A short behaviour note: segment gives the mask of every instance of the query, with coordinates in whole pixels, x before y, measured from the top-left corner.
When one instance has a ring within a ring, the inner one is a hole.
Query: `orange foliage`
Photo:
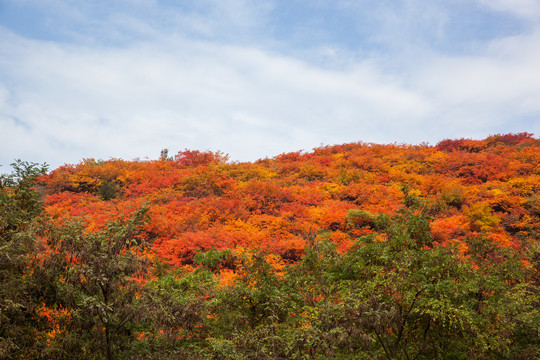
[[[228,287],[233,285],[238,277],[237,273],[233,270],[229,269],[221,269],[219,273],[219,278],[218,282],[220,288]]]
[[[65,308],[60,305],[58,308],[54,309],[49,308],[43,303],[37,310],[38,315],[44,319],[45,319],[50,329],[47,333],[47,342],[51,341],[54,338],[66,330],[64,326],[64,322],[72,318],[71,310]]]
[[[462,214],[461,214],[443,218],[436,219],[432,222],[431,227],[432,232],[434,241],[438,242],[442,245],[445,245],[454,240],[462,239],[468,227],[468,222]]]
[[[436,146],[389,145],[367,144],[361,142],[316,148],[311,152],[294,152],[250,163],[230,163],[226,155],[219,152],[181,151],[174,158],[144,161],[127,161],[116,159],[101,161],[87,159],[76,165],[64,165],[42,178],[40,186],[44,188],[46,213],[53,222],[63,222],[80,217],[87,218],[89,230],[97,229],[113,216],[130,213],[146,202],[149,206],[149,223],[145,226],[143,236],[152,243],[155,253],[161,258],[179,266],[190,265],[196,252],[212,249],[258,248],[277,254],[287,261],[294,261],[303,255],[306,235],[322,230],[330,230],[330,239],[336,243],[340,251],[346,251],[357,237],[375,230],[353,226],[347,222],[347,212],[352,209],[359,209],[375,215],[381,213],[392,215],[402,206],[403,195],[400,189],[402,183],[409,183],[411,194],[422,195],[430,205],[431,226],[434,241],[441,246],[456,245],[463,254],[467,250],[463,240],[470,232],[481,232],[500,246],[518,246],[540,229],[540,141],[529,133],[492,135],[484,140],[457,139],[440,141]],[[225,285],[233,276],[223,271],[220,281]]]

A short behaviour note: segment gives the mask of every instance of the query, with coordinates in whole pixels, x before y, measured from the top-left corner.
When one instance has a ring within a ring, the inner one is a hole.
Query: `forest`
[[[172,156],[165,148],[157,160],[87,159],[50,170],[47,165],[15,160],[0,178],[0,359],[388,359],[417,360],[426,359],[540,359],[540,140],[529,133],[491,135],[483,140],[447,139],[435,145],[379,144],[357,142],[283,154],[251,162],[235,162],[220,151],[183,150]]]

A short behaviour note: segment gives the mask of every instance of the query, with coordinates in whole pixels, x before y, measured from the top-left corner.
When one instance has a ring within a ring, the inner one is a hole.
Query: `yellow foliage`
[[[486,232],[490,232],[499,224],[501,220],[494,214],[493,214],[489,205],[487,202],[480,202],[469,207],[465,207],[463,211],[466,218],[469,221],[470,231]]]
[[[268,264],[272,267],[273,271],[274,274],[280,278],[284,276],[284,270],[285,266],[281,258],[275,254],[268,254],[265,259]]]

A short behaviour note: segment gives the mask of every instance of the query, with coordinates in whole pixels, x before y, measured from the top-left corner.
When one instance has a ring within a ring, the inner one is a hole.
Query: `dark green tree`
[[[215,289],[215,281],[211,272],[204,269],[199,269],[189,273],[184,271],[167,269],[157,269],[164,265],[158,264],[154,279],[145,284],[141,298],[141,308],[145,308],[138,326],[139,340],[134,345],[129,355],[129,359],[154,359],[158,360],[175,359],[207,359],[204,355],[205,343],[208,336],[208,325],[205,321],[208,313],[208,301],[213,297]]]
[[[37,345],[36,340],[35,327],[37,326],[35,289],[29,265],[36,248],[35,234],[36,228],[35,218],[42,212],[42,205],[40,201],[40,193],[36,190],[35,185],[37,178],[46,172],[48,166],[25,162],[18,160],[12,164],[13,170],[11,174],[0,175],[0,358],[17,358],[23,355],[33,354]]]
[[[51,307],[68,309],[72,315],[64,321],[63,332],[57,334],[47,349],[47,357],[55,357],[61,359],[110,359],[125,358],[136,340],[134,330],[137,323],[146,310],[140,307],[141,281],[147,276],[148,262],[144,254],[145,248],[144,240],[139,236],[139,231],[146,218],[146,208],[142,208],[127,219],[121,217],[111,221],[99,230],[86,230],[83,221],[70,222],[66,226],[49,229],[47,240],[49,248],[48,258],[42,263],[43,269],[53,286],[47,300]]]

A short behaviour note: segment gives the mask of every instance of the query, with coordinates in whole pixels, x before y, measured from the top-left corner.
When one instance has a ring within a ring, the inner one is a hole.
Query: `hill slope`
[[[403,203],[402,185],[407,184],[411,192],[428,200],[434,244],[453,244],[466,251],[464,240],[468,235],[482,233],[501,246],[520,248],[540,233],[540,141],[528,133],[491,136],[484,140],[445,140],[435,146],[385,145],[355,143],[317,148],[308,153],[289,153],[251,163],[231,163],[224,154],[184,150],[175,156],[152,161],[97,160],[87,159],[77,165],[65,165],[51,172],[42,182],[47,194],[45,201],[47,213],[58,221],[80,216],[88,218],[96,227],[105,223],[110,216],[131,211],[145,203],[149,205],[150,222],[144,230],[159,256],[176,265],[190,264],[195,253],[212,248],[223,250],[239,247],[268,249],[291,261],[299,259],[303,254],[306,236],[322,230],[331,230],[330,237],[344,251],[356,238],[373,230],[368,226],[356,226],[347,215],[350,210],[359,209],[372,214],[393,214]]]
[[[285,359],[536,359],[540,357],[540,141],[525,133],[492,136],[484,140],[445,140],[435,146],[383,145],[358,143],[321,147],[307,153],[290,153],[252,163],[230,163],[224,154],[186,150],[154,161],[92,160],[61,167],[44,176],[45,167],[20,161],[13,164],[14,174],[0,176],[0,359],[232,359],[236,360]]]

